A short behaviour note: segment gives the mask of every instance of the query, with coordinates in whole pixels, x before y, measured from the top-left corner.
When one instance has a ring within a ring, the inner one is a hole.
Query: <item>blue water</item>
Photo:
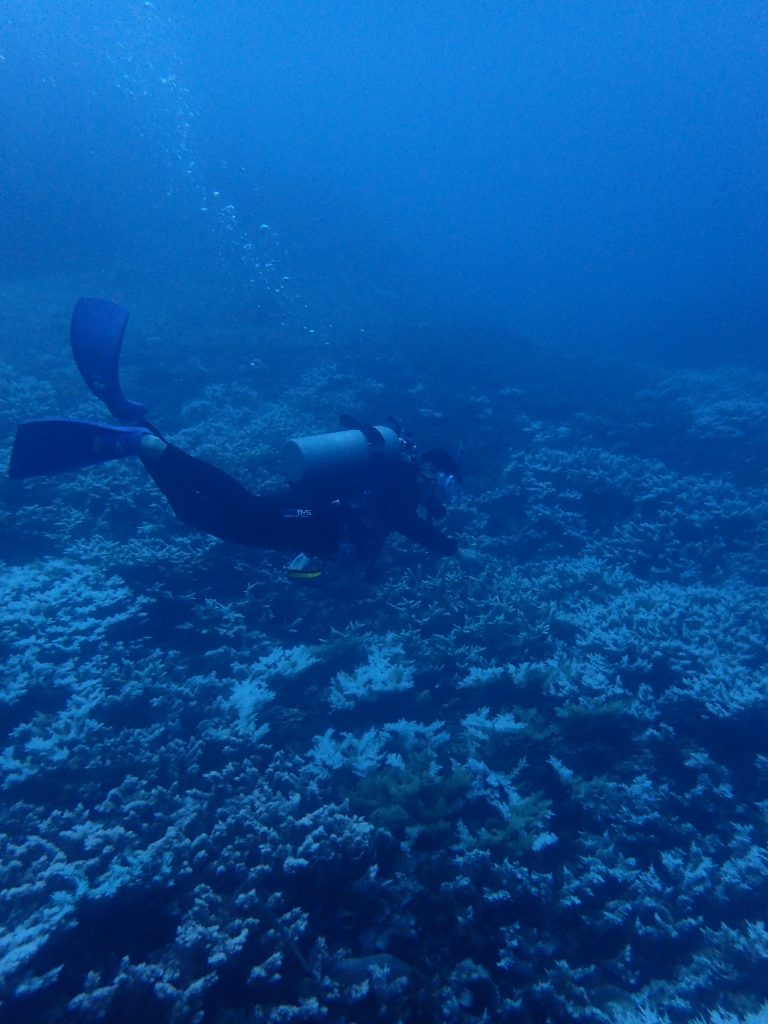
[[[375,422],[397,415],[422,447],[463,448],[466,482],[445,523],[465,553],[444,559],[391,536],[373,583],[355,566],[329,565],[320,581],[289,583],[283,555],[219,543],[179,524],[135,458],[49,479],[0,482],[0,906],[0,1021],[136,1022],[401,1021],[759,1022],[768,1016],[767,634],[768,448],[765,10],[754,2],[723,5],[293,3],[207,4],[31,1],[0,15],[0,297],[0,457],[7,462],[17,422],[39,416],[105,417],[72,365],[67,324],[78,295],[102,295],[132,308],[121,367],[124,389],[173,442],[230,472],[257,493],[281,486],[279,450],[286,437],[333,429],[341,412]]]

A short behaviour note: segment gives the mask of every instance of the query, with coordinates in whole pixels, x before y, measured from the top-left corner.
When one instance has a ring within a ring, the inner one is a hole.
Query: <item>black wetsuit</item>
[[[254,495],[221,470],[169,444],[159,459],[143,459],[145,466],[180,520],[226,541],[287,552],[300,552],[325,558],[366,559],[372,564],[390,531],[398,532],[422,546],[447,554],[456,554],[458,544],[417,513],[419,494],[416,465],[406,457],[378,470],[375,478],[309,488],[288,489],[280,494]]]

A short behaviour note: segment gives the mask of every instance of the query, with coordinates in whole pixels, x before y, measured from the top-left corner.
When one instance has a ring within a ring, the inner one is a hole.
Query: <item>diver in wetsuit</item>
[[[8,474],[17,478],[61,472],[133,454],[137,454],[181,521],[226,541],[298,554],[287,570],[292,579],[319,576],[322,559],[365,562],[369,576],[389,532],[397,532],[420,545],[447,555],[457,554],[458,543],[435,526],[460,482],[460,465],[446,452],[438,448],[421,454],[392,428],[345,421],[340,431],[288,441],[284,451],[284,465],[290,486],[280,494],[255,495],[221,470],[169,443],[149,426],[116,426],[72,419],[31,421],[18,426]],[[71,330],[73,353],[86,384],[119,420],[143,424],[146,408],[123,397],[119,382],[119,353],[129,312],[116,304],[93,299],[79,299],[74,309]]]

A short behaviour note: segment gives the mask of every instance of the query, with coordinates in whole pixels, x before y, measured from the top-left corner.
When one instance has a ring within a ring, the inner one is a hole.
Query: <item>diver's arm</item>
[[[448,555],[455,555],[459,545],[456,540],[443,534],[432,522],[421,517],[417,511],[420,496],[415,469],[411,462],[402,463],[396,478],[390,485],[389,502],[387,513],[389,528],[424,547]]]
[[[437,551],[446,555],[455,555],[458,550],[458,543],[456,539],[448,536],[437,529],[434,525],[413,512],[409,515],[399,515],[393,525],[395,531],[402,534],[410,540],[428,549]]]

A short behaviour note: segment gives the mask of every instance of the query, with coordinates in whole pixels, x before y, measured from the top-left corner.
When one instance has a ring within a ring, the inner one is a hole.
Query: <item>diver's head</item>
[[[442,517],[457,495],[462,481],[461,467],[458,460],[442,449],[436,448],[420,454],[418,461],[421,501],[425,508],[429,520]]]

